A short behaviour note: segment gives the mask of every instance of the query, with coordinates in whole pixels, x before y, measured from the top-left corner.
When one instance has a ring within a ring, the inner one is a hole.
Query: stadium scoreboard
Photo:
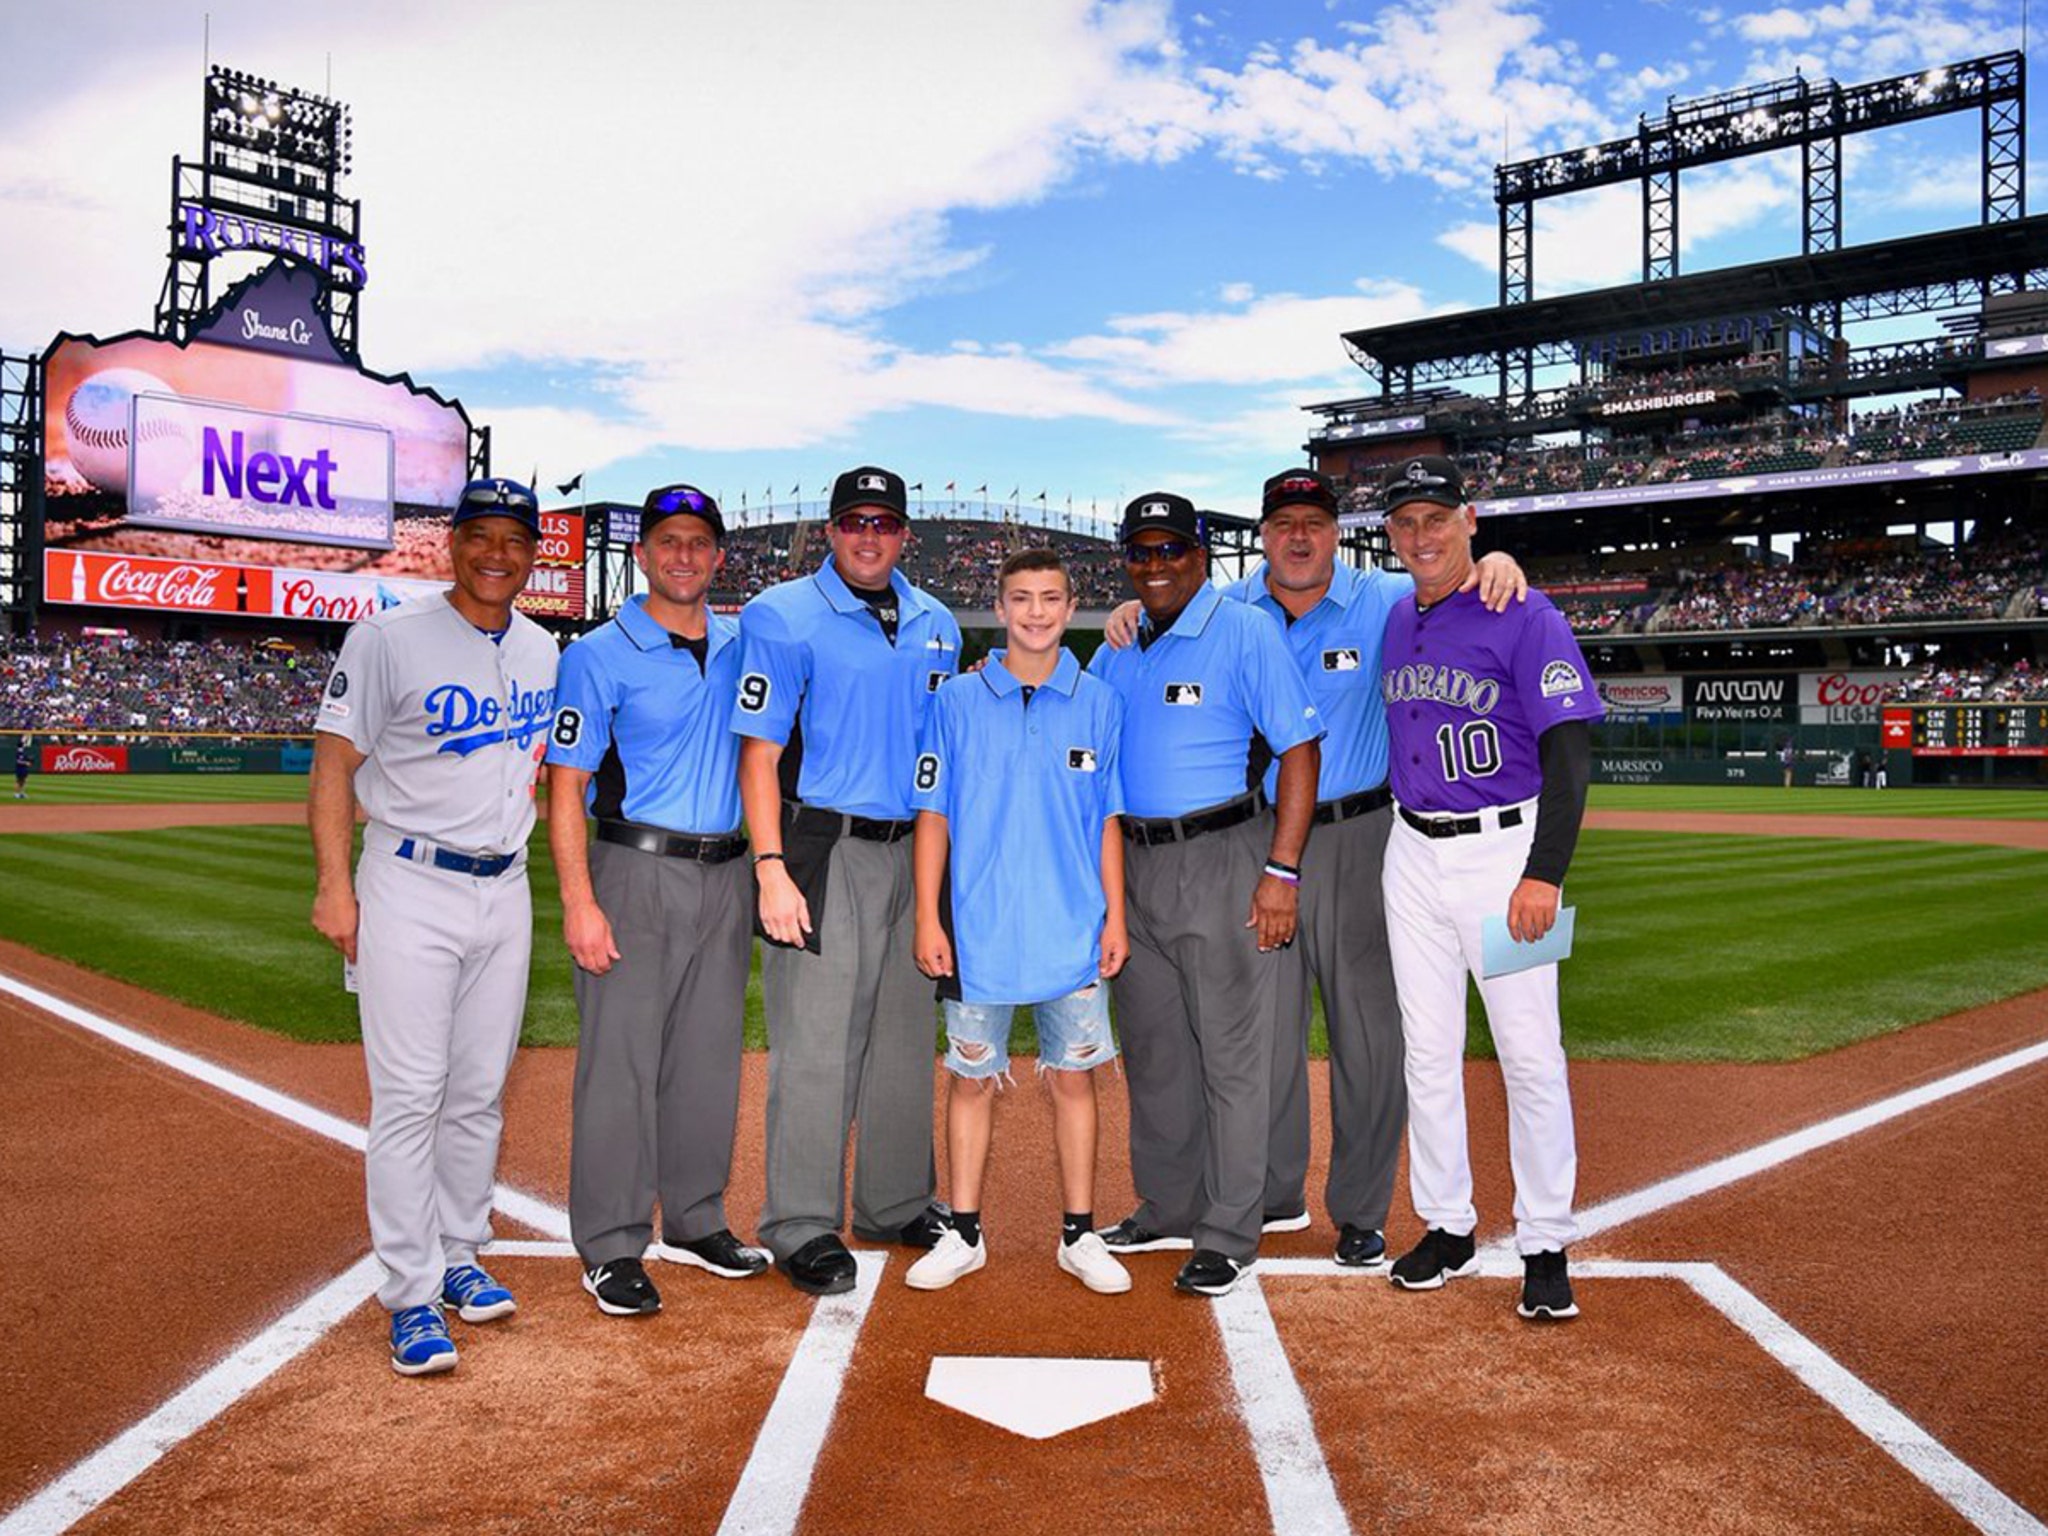
[[[1883,739],[1886,748],[1906,748],[1916,757],[2048,757],[2048,702],[2023,703],[1953,703],[1888,707],[1884,710]]]

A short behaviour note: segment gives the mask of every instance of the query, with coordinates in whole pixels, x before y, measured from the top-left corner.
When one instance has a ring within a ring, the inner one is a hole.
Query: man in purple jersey
[[[1412,1202],[1428,1228],[1421,1242],[1392,1266],[1395,1286],[1426,1291],[1476,1269],[1475,1214],[1467,1149],[1463,1070],[1467,973],[1477,979],[1501,1064],[1509,1107],[1516,1241],[1526,1269],[1518,1312],[1525,1320],[1576,1316],[1564,1251],[1577,1234],[1572,1213],[1577,1158],[1553,963],[1488,978],[1482,971],[1482,924],[1502,915],[1514,940],[1530,943],[1551,931],[1584,809],[1590,770],[1590,722],[1603,713],[1589,670],[1562,614],[1538,591],[1522,606],[1495,616],[1461,586],[1472,566],[1476,517],[1453,462],[1423,455],[1400,463],[1382,489],[1387,533],[1417,589],[1389,615],[1382,656],[1382,693],[1388,712],[1391,784],[1399,812],[1385,853],[1383,883],[1392,963],[1404,1028]]]

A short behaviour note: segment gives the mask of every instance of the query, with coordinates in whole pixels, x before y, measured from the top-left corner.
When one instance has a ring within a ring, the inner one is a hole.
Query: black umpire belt
[[[1265,810],[1269,804],[1262,790],[1211,809],[1176,818],[1140,818],[1128,816],[1124,817],[1124,836],[1142,847],[1187,841],[1205,834],[1233,827],[1251,819]]]
[[[748,845],[744,837],[736,833],[716,836],[684,834],[628,821],[598,820],[596,834],[599,841],[627,847],[658,856],[677,858],[713,865],[726,863],[743,855]]]
[[[915,827],[914,819],[901,821],[861,817],[806,805],[799,805],[794,808],[792,823],[798,831],[816,834],[831,834],[870,842],[894,843],[910,835]]]
[[[1391,789],[1385,785],[1375,789],[1317,804],[1313,816],[1313,825],[1325,825],[1346,821],[1381,809],[1392,804]]]
[[[1400,816],[1413,828],[1427,837],[1441,839],[1480,833],[1491,829],[1485,819],[1479,816],[1457,817],[1448,815],[1429,817],[1418,814],[1403,806],[1398,808]],[[1519,826],[1524,819],[1521,807],[1508,807],[1497,814],[1497,827],[1503,829]]]
[[[411,862],[423,863],[442,870],[483,878],[494,878],[508,871],[519,861],[517,853],[492,855],[467,855],[407,836],[392,850],[396,857]]]

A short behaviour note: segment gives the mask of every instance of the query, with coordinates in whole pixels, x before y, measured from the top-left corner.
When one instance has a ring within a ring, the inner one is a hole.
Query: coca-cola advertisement
[[[67,774],[100,774],[128,772],[128,749],[124,746],[86,745],[46,745],[41,748],[41,768],[44,773]]]
[[[51,550],[44,557],[44,601],[57,603],[353,622],[413,597],[443,589],[445,582],[378,575],[243,566],[110,555],[91,551]]]

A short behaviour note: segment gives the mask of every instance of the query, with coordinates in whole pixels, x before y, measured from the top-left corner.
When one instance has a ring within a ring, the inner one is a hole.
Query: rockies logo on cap
[[[860,476],[857,482],[857,488],[866,491],[876,491],[885,492],[888,488],[888,483],[885,476],[869,474]]]
[[[1418,461],[1410,464],[1406,471],[1406,478],[1410,483],[1420,485],[1444,485],[1449,484],[1444,478],[1433,473],[1422,463]]]

